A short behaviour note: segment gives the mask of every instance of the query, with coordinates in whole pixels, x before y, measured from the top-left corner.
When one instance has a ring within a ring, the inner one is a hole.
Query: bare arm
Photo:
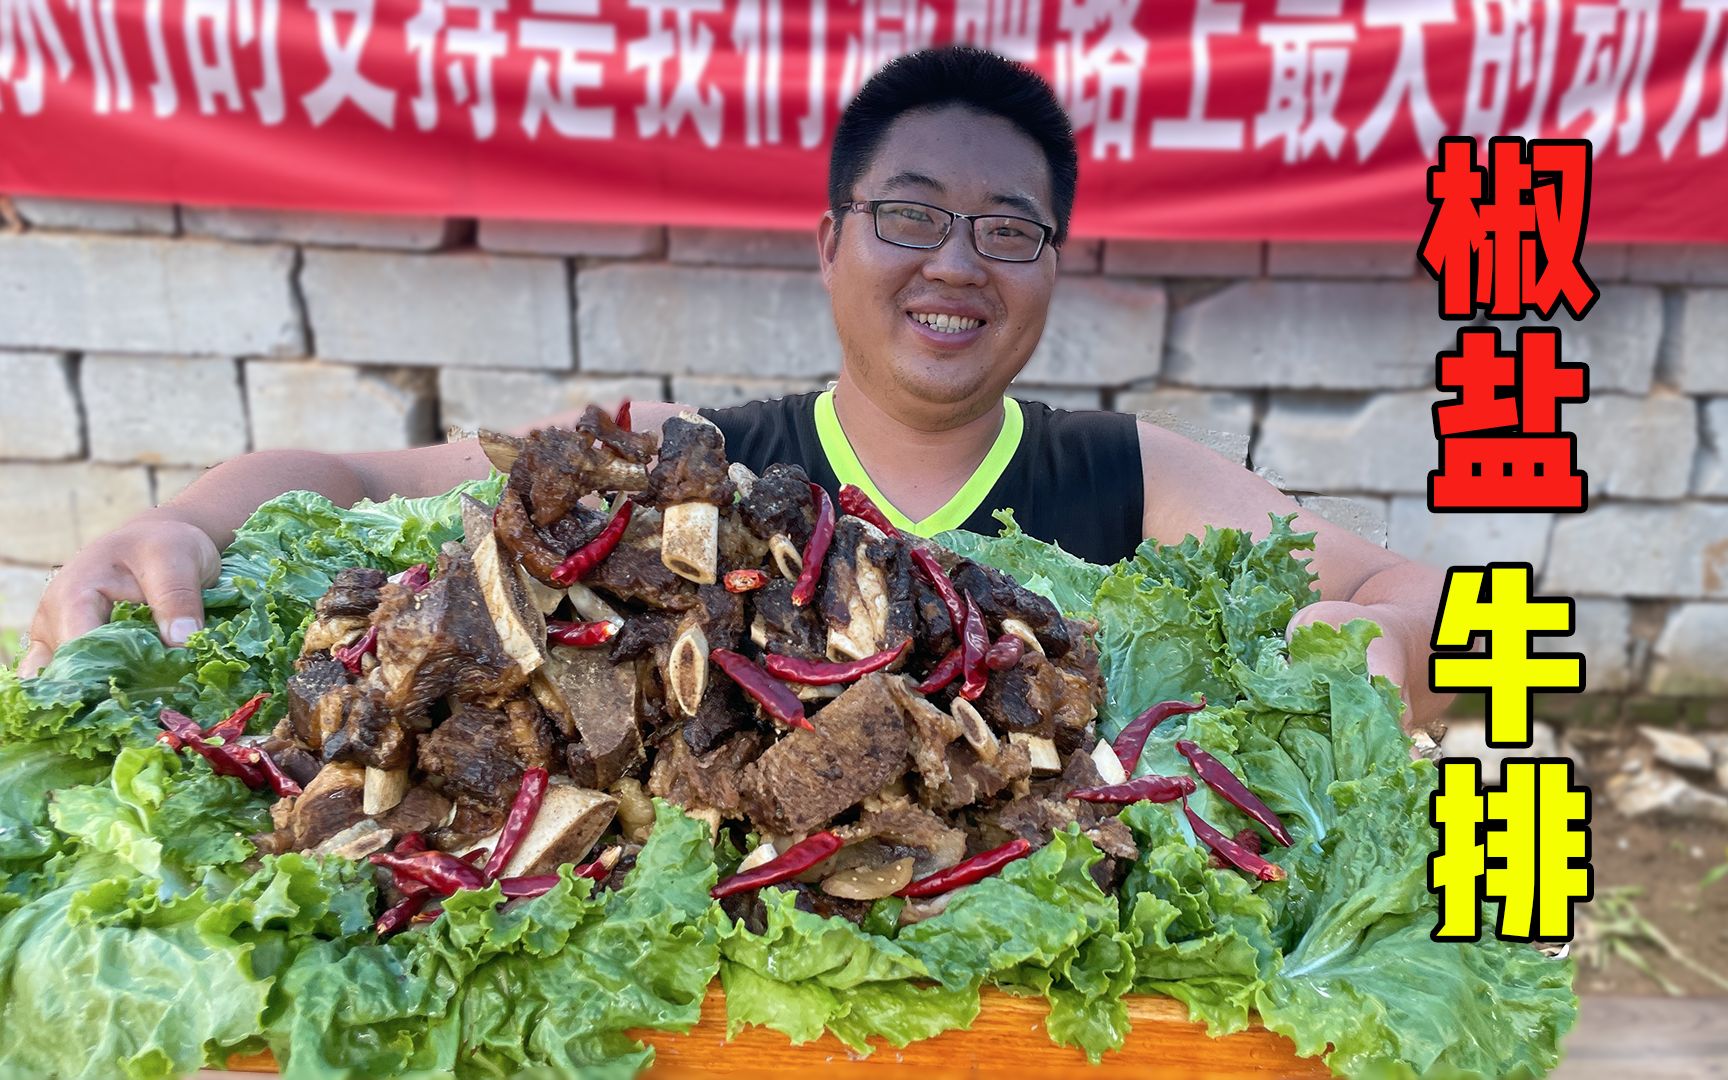
[[[203,623],[202,588],[214,583],[220,568],[220,549],[231,541],[235,530],[263,503],[289,490],[313,490],[346,507],[364,498],[381,499],[397,494],[420,496],[446,491],[463,480],[487,476],[488,466],[475,441],[382,453],[330,455],[304,451],[270,451],[247,455],[213,468],[170,503],[148,511],[79,551],[50,582],[34,615],[30,631],[31,644],[19,670],[28,677],[44,667],[58,646],[108,621],[115,603],[123,601],[149,603],[164,641],[180,645]]]
[[[1174,542],[1189,534],[1201,535],[1208,524],[1239,528],[1263,538],[1271,528],[1268,514],[1296,513],[1295,526],[1317,534],[1309,568],[1317,575],[1321,598],[1292,619],[1292,628],[1316,620],[1338,625],[1360,616],[1380,623],[1386,635],[1369,646],[1370,668],[1400,684],[1410,709],[1404,725],[1410,730],[1430,728],[1451,697],[1430,693],[1426,676],[1430,637],[1445,579],[1441,570],[1405,558],[1307,511],[1263,479],[1207,449],[1153,424],[1139,423],[1145,498],[1144,536]]]

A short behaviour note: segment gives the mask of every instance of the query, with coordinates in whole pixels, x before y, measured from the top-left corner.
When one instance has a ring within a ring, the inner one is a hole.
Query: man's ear
[[[818,251],[821,274],[825,286],[830,284],[833,264],[837,256],[840,234],[839,224],[835,212],[831,209],[824,213],[818,228]]]

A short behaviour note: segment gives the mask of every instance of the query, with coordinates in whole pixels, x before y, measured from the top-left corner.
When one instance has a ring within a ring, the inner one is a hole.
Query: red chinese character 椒
[[[1440,314],[1449,318],[1469,318],[1483,307],[1492,318],[1517,318],[1532,310],[1548,319],[1562,302],[1574,318],[1582,318],[1600,294],[1580,264],[1590,184],[1590,146],[1581,140],[1531,140],[1513,137],[1491,139],[1489,168],[1478,165],[1475,138],[1448,137],[1440,141],[1440,164],[1430,169],[1428,199],[1435,207],[1419,253],[1423,265],[1441,285]]]
[[[1559,330],[1551,328],[1520,329],[1516,353],[1501,352],[1499,329],[1478,328],[1459,331],[1457,352],[1440,354],[1439,389],[1457,391],[1457,398],[1434,405],[1435,430],[1440,442],[1440,468],[1429,474],[1429,510],[1529,510],[1582,511],[1586,504],[1586,474],[1576,468],[1576,436],[1559,429],[1560,403],[1588,401],[1586,365],[1560,362]]]

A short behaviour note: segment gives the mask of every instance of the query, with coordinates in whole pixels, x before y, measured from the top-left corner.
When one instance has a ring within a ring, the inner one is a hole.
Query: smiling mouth
[[[985,321],[980,319],[953,315],[908,312],[908,318],[926,327],[939,333],[956,335],[968,332],[985,325]]]

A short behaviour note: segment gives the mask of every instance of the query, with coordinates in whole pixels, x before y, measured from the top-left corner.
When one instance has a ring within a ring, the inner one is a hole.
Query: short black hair
[[[871,163],[894,120],[908,112],[957,104],[1005,118],[1040,146],[1049,166],[1055,223],[1054,245],[1060,247],[1066,238],[1077,185],[1078,157],[1072,125],[1053,89],[1038,73],[1022,64],[969,45],[950,45],[896,57],[867,81],[842,114],[834,136],[829,167],[829,204],[836,211],[852,199],[852,190]]]

